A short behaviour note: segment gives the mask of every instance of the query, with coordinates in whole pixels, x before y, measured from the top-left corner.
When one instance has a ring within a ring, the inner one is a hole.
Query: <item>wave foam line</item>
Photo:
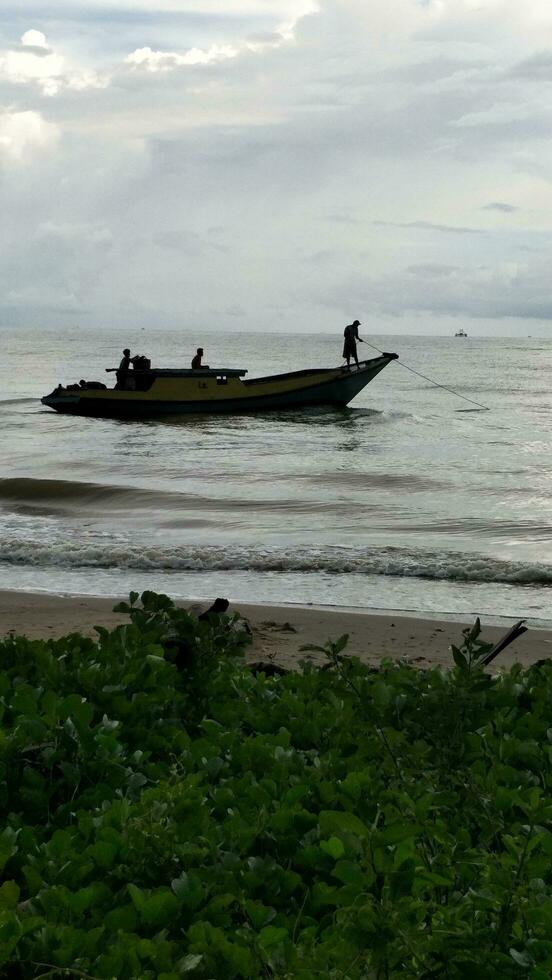
[[[7,566],[116,569],[147,571],[233,572],[250,571],[260,573],[323,573],[335,575],[352,574],[415,578],[470,583],[497,583],[552,586],[552,565],[503,561],[476,555],[440,552],[419,552],[395,548],[382,549],[296,548],[289,552],[279,549],[262,549],[238,547],[188,546],[169,548],[105,542],[68,542],[47,544],[14,539],[0,542],[0,564]]]

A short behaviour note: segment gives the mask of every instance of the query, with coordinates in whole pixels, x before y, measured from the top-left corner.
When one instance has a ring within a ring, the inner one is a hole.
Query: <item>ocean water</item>
[[[392,363],[345,409],[233,417],[201,416],[159,421],[126,422],[57,416],[38,401],[60,381],[105,380],[104,367],[117,365],[123,345],[150,356],[156,366],[186,366],[199,342],[211,366],[247,367],[251,376],[341,362],[341,335],[201,334],[154,331],[119,337],[113,329],[90,332],[77,329],[60,331],[1,330],[0,394],[1,456],[0,483],[0,563],[2,588],[114,595],[150,587],[179,597],[210,598],[220,594],[242,601],[300,602],[434,613],[474,613],[526,617],[542,624],[552,621],[552,340],[367,336],[378,348],[397,351],[404,363],[490,408],[488,412],[464,411],[474,407]],[[362,356],[376,355],[365,345]]]

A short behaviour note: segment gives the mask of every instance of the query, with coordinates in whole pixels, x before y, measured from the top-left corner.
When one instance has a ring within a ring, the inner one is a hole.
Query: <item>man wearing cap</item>
[[[343,356],[347,362],[347,366],[350,370],[350,361],[353,357],[358,368],[359,366],[356,342],[363,342],[358,333],[358,327],[361,325],[359,320],[355,320],[352,324],[346,326],[344,332],[344,339]]]

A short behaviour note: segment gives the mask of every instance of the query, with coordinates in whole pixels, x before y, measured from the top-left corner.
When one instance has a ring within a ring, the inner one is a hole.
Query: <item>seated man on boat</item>
[[[194,371],[202,368],[209,369],[208,365],[202,365],[202,359],[204,352],[203,348],[198,347],[196,353],[191,362],[191,367]]]
[[[87,381],[84,379],[80,379],[78,387],[82,390],[106,390],[107,386],[101,382],[97,381]]]
[[[344,339],[343,356],[347,362],[347,367],[350,368],[350,361],[352,357],[359,368],[359,365],[356,342],[365,342],[359,337],[358,328],[361,325],[359,320],[354,320],[352,324],[346,326],[344,332]]]

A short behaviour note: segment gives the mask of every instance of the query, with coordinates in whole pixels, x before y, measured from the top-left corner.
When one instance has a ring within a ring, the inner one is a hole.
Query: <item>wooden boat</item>
[[[86,416],[116,418],[138,418],[203,413],[259,413],[320,406],[345,406],[398,355],[394,353],[383,353],[378,357],[360,362],[359,367],[316,368],[245,380],[246,370],[226,368],[130,370],[123,388],[117,387],[110,389],[91,383],[91,387],[74,385],[67,387],[60,386],[40,400],[43,404],[62,413]]]
[[[456,332],[454,336],[456,337],[467,338],[469,334],[467,334],[462,327],[458,332]]]

